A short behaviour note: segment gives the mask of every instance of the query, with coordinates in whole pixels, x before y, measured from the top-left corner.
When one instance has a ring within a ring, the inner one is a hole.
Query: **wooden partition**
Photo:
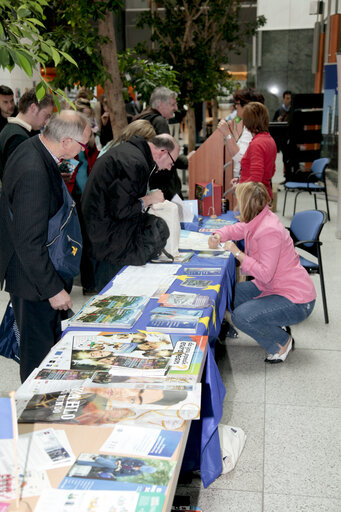
[[[220,131],[216,130],[189,158],[189,199],[195,199],[195,184],[201,182],[208,182],[214,179],[215,183],[222,186],[223,193],[230,188],[230,183],[233,176],[233,161],[225,143],[224,145],[224,137]],[[234,206],[234,196],[231,192],[224,197],[229,200],[229,207],[231,210]]]

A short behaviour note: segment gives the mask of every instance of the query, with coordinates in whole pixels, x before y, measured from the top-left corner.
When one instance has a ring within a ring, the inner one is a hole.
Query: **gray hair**
[[[169,102],[170,98],[177,98],[177,93],[164,86],[159,87],[155,88],[151,95],[150,100],[150,106],[153,108],[157,109],[157,106],[158,108],[160,102],[167,103]]]
[[[165,149],[170,152],[172,152],[175,148],[178,145],[173,137],[168,134],[161,134],[152,138],[149,142],[150,142],[156,147],[160,149]]]
[[[82,138],[86,126],[89,125],[88,119],[82,113],[71,110],[64,110],[59,113],[53,114],[44,128],[43,135],[48,139],[58,142],[66,138],[71,138],[76,140]]]

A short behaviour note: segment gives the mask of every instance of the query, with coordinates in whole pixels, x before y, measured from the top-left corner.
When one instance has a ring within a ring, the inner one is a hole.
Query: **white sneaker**
[[[285,352],[281,354],[278,353],[274,354],[268,354],[266,358],[265,357],[265,362],[272,364],[280,363],[285,361],[290,351],[290,350],[294,350],[294,346],[295,342],[293,338],[291,338],[291,340]]]

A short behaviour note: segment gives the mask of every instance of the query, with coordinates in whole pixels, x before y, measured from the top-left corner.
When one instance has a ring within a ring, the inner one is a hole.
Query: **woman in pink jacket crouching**
[[[252,281],[241,282],[236,284],[232,321],[235,326],[255,339],[268,353],[265,361],[269,363],[283,362],[295,344],[289,330],[282,327],[299,323],[310,315],[315,305],[316,291],[309,275],[301,264],[289,233],[280,222],[277,216],[269,210],[270,196],[263,183],[249,182],[240,184],[236,188],[240,222],[218,230],[209,237],[209,248],[216,248],[221,242],[225,242],[224,247],[231,252],[240,263],[242,272],[253,277]],[[239,250],[233,241],[245,240],[245,253]]]

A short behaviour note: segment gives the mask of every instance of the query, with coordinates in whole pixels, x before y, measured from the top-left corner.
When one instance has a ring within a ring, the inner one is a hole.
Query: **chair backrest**
[[[295,214],[292,219],[290,226],[290,233],[295,242],[299,241],[312,240],[316,242],[319,241],[319,237],[323,227],[327,220],[327,216],[326,212],[319,210],[306,210]],[[299,246],[304,250],[317,257],[318,251],[317,244],[313,242]]]
[[[318,179],[323,180],[324,178],[324,173],[325,169],[331,160],[328,158],[321,158],[314,160],[314,161],[311,168],[312,173],[316,175]]]

